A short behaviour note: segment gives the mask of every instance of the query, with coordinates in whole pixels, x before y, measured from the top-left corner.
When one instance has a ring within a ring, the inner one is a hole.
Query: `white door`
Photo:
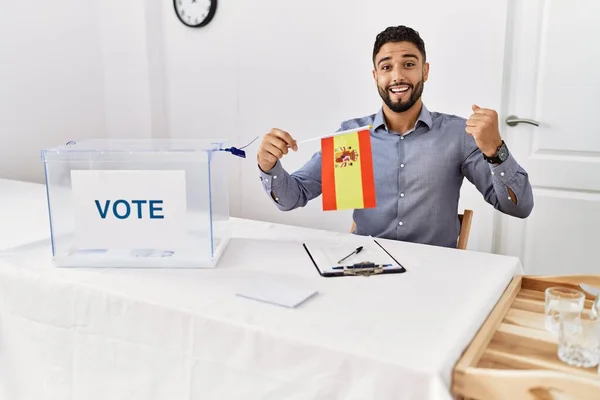
[[[497,214],[494,252],[521,257],[527,274],[600,273],[600,148],[600,46],[596,43],[600,33],[600,0],[580,0],[576,2],[565,0],[511,0],[509,7],[508,21],[507,56],[505,63],[505,89],[501,116],[502,130],[510,149],[522,166],[528,171],[534,192],[534,210],[528,219],[523,221]],[[504,122],[511,115],[539,122],[539,127],[523,121],[511,127]]]

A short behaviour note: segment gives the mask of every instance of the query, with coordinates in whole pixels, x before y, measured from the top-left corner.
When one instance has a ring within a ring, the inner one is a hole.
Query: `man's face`
[[[379,93],[385,103],[392,111],[400,113],[408,110],[418,101],[422,94],[424,83],[428,79],[429,64],[423,62],[423,57],[417,47],[413,44],[409,42],[389,42],[382,46],[375,58],[375,67],[373,75],[377,85]]]

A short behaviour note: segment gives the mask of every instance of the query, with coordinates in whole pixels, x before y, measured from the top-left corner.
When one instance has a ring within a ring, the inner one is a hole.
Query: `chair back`
[[[471,226],[473,215],[473,211],[469,209],[465,209],[463,214],[459,214],[458,216],[460,223],[460,228],[458,240],[457,245],[457,249],[466,250],[468,242]]]

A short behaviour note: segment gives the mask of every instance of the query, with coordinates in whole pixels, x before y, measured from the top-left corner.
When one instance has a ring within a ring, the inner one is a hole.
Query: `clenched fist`
[[[473,105],[472,107],[473,113],[467,121],[466,124],[466,132],[472,135],[475,140],[478,147],[486,156],[491,157],[495,155],[499,146],[501,146],[502,142],[498,126],[498,117],[497,112],[491,109],[480,108],[479,106]]]
[[[295,139],[288,133],[282,130],[274,128],[264,136],[257,154],[257,159],[259,166],[263,172],[267,172],[273,168],[278,160],[288,153],[288,149],[291,148],[295,151],[297,151],[297,144]]]

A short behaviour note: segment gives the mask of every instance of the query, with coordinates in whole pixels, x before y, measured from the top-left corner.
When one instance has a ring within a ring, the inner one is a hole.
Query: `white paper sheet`
[[[318,293],[317,291],[298,282],[280,279],[272,277],[253,280],[247,283],[236,292],[237,296],[265,302],[290,308],[294,308],[313,296]]]

